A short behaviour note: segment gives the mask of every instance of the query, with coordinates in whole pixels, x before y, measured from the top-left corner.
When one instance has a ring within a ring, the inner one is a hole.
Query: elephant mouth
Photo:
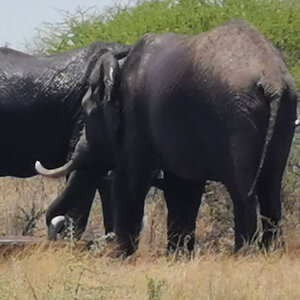
[[[76,164],[74,160],[70,160],[70,161],[63,165],[63,166],[53,169],[48,169],[43,166],[40,161],[36,161],[35,166],[35,168],[38,173],[39,174],[49,178],[59,178],[65,176],[70,173],[74,170],[76,169]]]

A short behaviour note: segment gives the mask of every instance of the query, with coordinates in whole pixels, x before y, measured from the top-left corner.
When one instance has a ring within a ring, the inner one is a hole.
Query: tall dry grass
[[[239,299],[263,299],[289,299],[300,299],[300,266],[299,253],[281,252],[275,252],[268,256],[264,254],[254,254],[246,256],[209,255],[199,256],[191,260],[184,259],[175,261],[145,250],[140,250],[130,260],[122,261],[106,257],[98,257],[86,252],[77,252],[68,248],[56,250],[47,250],[37,249],[26,254],[12,256],[0,262],[0,293],[1,299],[137,299],[176,299],[180,300],[185,299],[226,299],[230,300]]]
[[[153,190],[149,193],[145,207],[145,225],[143,230],[139,249],[133,257],[124,261],[109,257],[109,251],[95,252],[73,248],[74,243],[69,243],[63,248],[40,246],[15,252],[10,255],[0,256],[0,299],[149,299],[153,300],[168,299],[300,299],[300,238],[298,201],[290,199],[289,190],[285,189],[283,195],[288,198],[283,225],[286,244],[285,250],[278,250],[268,255],[254,250],[247,255],[232,256],[233,236],[232,205],[227,193],[221,185],[212,183],[207,186],[198,216],[196,234],[197,238],[196,253],[192,259],[182,256],[165,257],[166,233],[166,209],[161,192]],[[44,180],[38,177],[32,179],[20,180],[5,178],[0,179],[0,218],[2,235],[21,235],[26,221],[25,215],[30,215],[34,203],[36,211],[44,211],[64,185],[63,181]],[[85,237],[92,239],[103,233],[101,206],[98,195],[93,208]],[[35,237],[45,237],[46,233],[43,215],[39,219],[29,234]]]
[[[46,238],[46,234],[44,213],[49,205],[63,188],[65,183],[64,180],[48,180],[38,176],[30,179],[0,178],[0,236],[16,236],[27,235]],[[206,190],[202,198],[202,203],[198,214],[196,235],[197,239],[197,248],[198,252],[204,253],[211,250],[219,252],[230,252],[233,246],[234,226],[232,204],[229,195],[223,186],[219,184],[211,182],[206,186]],[[144,221],[145,225],[141,237],[141,244],[146,246],[150,249],[164,249],[166,242],[166,219],[167,211],[162,192],[155,189],[151,189],[146,200]],[[299,228],[300,213],[299,209],[298,188],[298,183],[286,183],[287,188],[283,190],[284,215],[283,220],[283,228],[285,236],[295,229]],[[104,233],[100,199],[97,192],[92,209],[88,226],[83,238],[86,239],[93,239]]]
[[[44,220],[42,212],[44,212],[49,204],[55,199],[56,195],[60,192],[64,185],[63,180],[46,180],[41,177],[37,176],[29,179],[21,179],[9,177],[0,178],[0,236],[18,235],[22,235],[23,231],[27,224],[26,216],[34,218],[35,216],[38,217],[36,226],[34,226],[33,230],[26,233],[28,234],[38,236],[45,236],[45,229]]]

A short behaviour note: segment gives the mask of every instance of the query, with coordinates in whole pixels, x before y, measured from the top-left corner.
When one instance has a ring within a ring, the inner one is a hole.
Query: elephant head
[[[101,56],[95,64],[89,76],[87,84],[88,86],[87,91],[82,101],[82,106],[85,112],[85,117],[84,128],[70,160],[64,165],[58,168],[50,170],[43,167],[41,163],[37,161],[35,166],[38,173],[47,177],[56,178],[64,176],[71,173],[67,186],[63,193],[51,204],[46,216],[46,221],[48,228],[48,237],[55,240],[59,234],[62,237],[71,218],[74,221],[76,234],[75,232],[76,239],[80,237],[86,225],[89,211],[95,192],[95,182],[101,178],[106,176],[109,170],[114,169],[119,131],[121,127],[121,118],[120,101],[118,101],[119,77],[120,66],[123,61],[118,59],[108,51]],[[152,184],[161,189],[163,188],[163,179],[158,177],[159,171],[154,177]],[[73,198],[78,198],[78,194],[84,200],[74,203]],[[89,205],[82,204],[88,200],[91,201]],[[110,185],[106,193],[110,196]],[[70,202],[73,209],[70,209]],[[85,209],[86,213],[82,213]]]
[[[49,170],[43,167],[39,161],[36,162],[35,167],[38,173],[44,176],[54,178],[62,177],[70,173],[76,169],[92,167],[97,168],[100,176],[105,175],[109,170],[113,168],[114,162],[115,143],[120,125],[120,121],[118,103],[116,100],[116,92],[118,83],[119,63],[115,56],[111,52],[107,52],[98,59],[93,68],[88,79],[88,88],[86,93],[82,100],[82,106],[85,112],[85,125],[72,157],[66,164],[58,168]]]

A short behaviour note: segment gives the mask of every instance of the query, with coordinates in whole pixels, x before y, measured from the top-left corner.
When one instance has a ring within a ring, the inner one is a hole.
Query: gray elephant
[[[47,56],[33,56],[7,48],[0,48],[0,134],[1,138],[0,161],[0,176],[30,177],[37,174],[34,165],[37,159],[48,167],[56,167],[66,162],[72,155],[82,132],[85,115],[81,105],[82,97],[86,94],[88,87],[87,80],[99,60],[104,53],[109,52],[118,60],[123,58],[128,54],[130,47],[125,45],[105,42],[95,42],[89,46],[59,54]],[[87,161],[84,169],[75,171],[69,176],[65,190],[58,197],[49,207],[46,218],[47,224],[51,228],[50,223],[53,218],[62,214],[73,218],[76,222],[78,237],[84,231],[96,189],[100,191],[102,202],[105,227],[107,232],[112,231],[112,220],[110,204],[110,183],[106,180],[99,180],[98,171],[94,167],[93,163]],[[88,152],[84,154],[88,158],[93,154]]]
[[[114,230],[122,251],[129,256],[137,247],[143,213],[145,196],[149,188],[153,170],[160,169],[164,171],[164,194],[168,209],[168,250],[186,246],[189,250],[193,249],[196,218],[206,180],[216,180],[224,183],[230,194],[234,205],[235,231],[235,250],[240,249],[244,243],[253,241],[257,228],[256,205],[260,205],[263,229],[262,245],[267,248],[279,231],[278,224],[281,217],[281,203],[280,199],[281,183],[294,132],[296,115],[296,93],[293,81],[280,54],[264,36],[251,26],[240,20],[234,20],[197,36],[179,35],[169,33],[160,35],[148,34],[141,38],[133,47],[120,71],[116,59],[108,53],[91,75],[89,89],[83,100],[87,115],[86,130],[86,144],[88,148],[98,147],[99,164],[114,170],[112,197],[114,208]],[[103,80],[103,72],[107,68],[113,76],[106,93],[99,93],[98,86]],[[64,172],[81,168],[80,150],[72,158],[69,164],[63,167]],[[105,165],[105,156],[113,152],[115,160]]]

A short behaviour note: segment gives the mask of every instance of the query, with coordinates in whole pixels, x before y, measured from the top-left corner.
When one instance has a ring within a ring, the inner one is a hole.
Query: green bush
[[[97,40],[103,40],[128,44],[134,43],[145,33],[150,32],[161,33],[169,31],[184,34],[196,34],[210,29],[232,18],[241,18],[253,25],[273,42],[282,52],[288,64],[295,79],[297,87],[300,88],[300,2],[273,0],[225,0],[221,1],[203,0],[165,0],[161,1],[142,2],[133,6],[122,7],[116,6],[107,10],[101,14],[86,19],[73,17],[66,18],[67,31],[61,32],[57,39],[47,39],[47,53],[53,53],[68,50],[89,44]]]

